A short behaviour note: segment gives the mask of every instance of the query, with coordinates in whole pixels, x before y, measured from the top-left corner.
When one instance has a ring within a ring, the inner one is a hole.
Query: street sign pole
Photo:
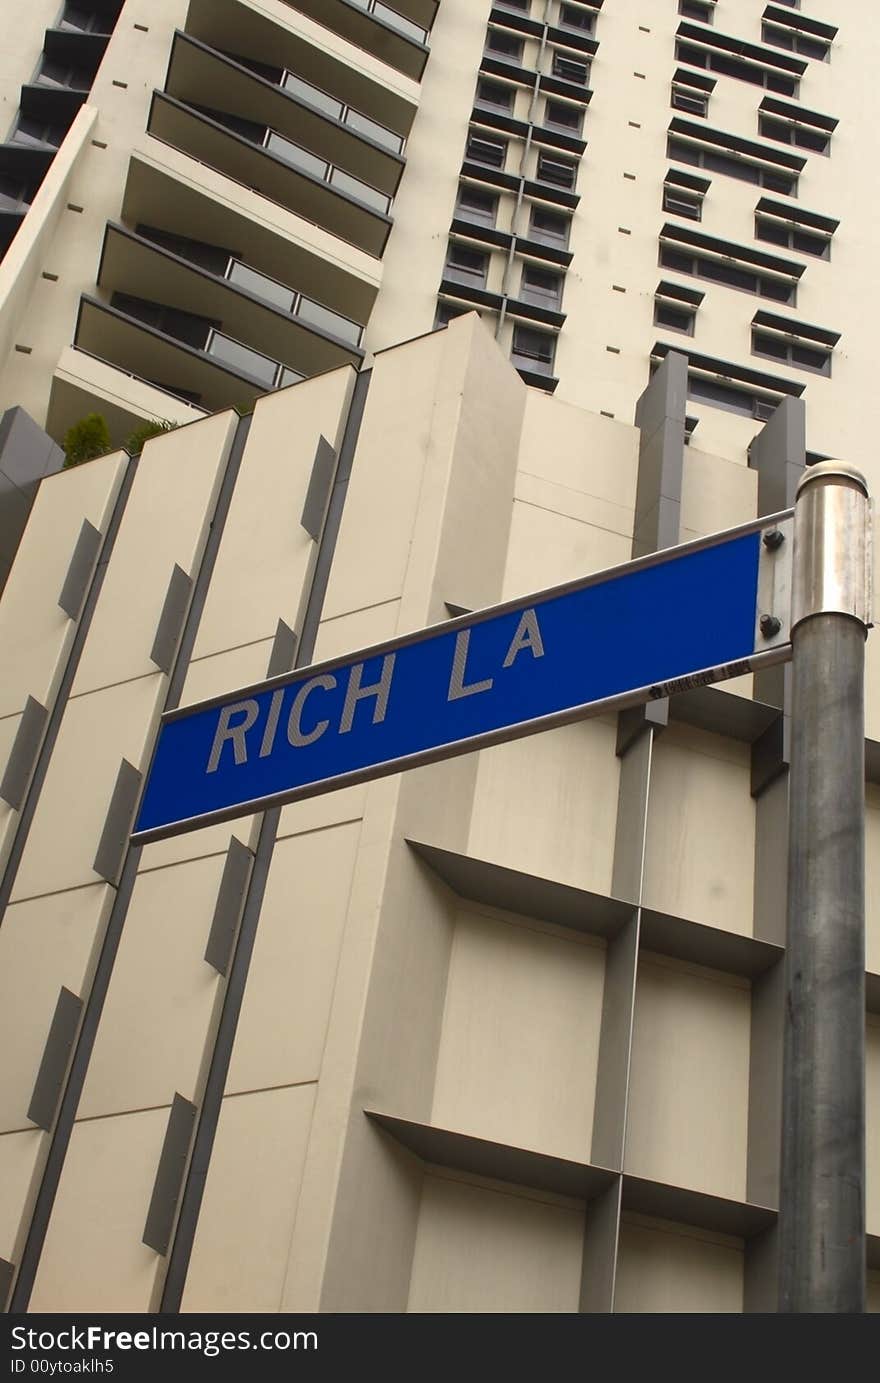
[[[865,1310],[865,1047],[864,642],[870,622],[871,570],[870,509],[865,479],[850,467],[830,460],[808,468],[801,480],[796,503],[792,608],[792,685],[786,989],[780,1201],[780,1312],[851,1313]]]

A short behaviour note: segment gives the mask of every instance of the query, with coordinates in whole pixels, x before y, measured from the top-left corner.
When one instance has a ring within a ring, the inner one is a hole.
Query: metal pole
[[[865,1311],[865,1069],[864,642],[870,622],[870,504],[864,477],[844,464],[828,461],[809,468],[800,480],[795,511],[792,629],[792,696],[785,1026],[780,1199],[780,1311],[810,1313]]]

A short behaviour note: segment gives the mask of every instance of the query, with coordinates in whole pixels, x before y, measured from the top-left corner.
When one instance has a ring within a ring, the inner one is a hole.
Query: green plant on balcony
[[[111,450],[111,440],[107,422],[103,415],[92,413],[82,418],[66,432],[63,442],[65,457],[64,469],[70,468],[103,455]]]
[[[167,419],[155,419],[145,422],[133,431],[123,444],[124,448],[131,455],[138,455],[147,441],[177,428],[178,424]]]

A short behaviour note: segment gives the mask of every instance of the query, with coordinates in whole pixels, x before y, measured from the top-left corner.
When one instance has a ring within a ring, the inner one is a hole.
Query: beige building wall
[[[355,373],[349,366],[262,399],[249,422],[224,412],[149,443],[138,463],[111,456],[46,480],[0,608],[3,657],[19,660],[20,686],[5,709],[14,720],[27,694],[52,698],[61,662],[77,661],[0,930],[5,1050],[16,1052],[0,1084],[0,1258],[33,1277],[30,1311],[150,1310],[217,1311],[735,1312],[773,1307],[762,1264],[773,1243],[780,1036],[779,948],[755,931],[758,844],[747,745],[723,732],[696,729],[673,704],[670,727],[620,757],[611,716],[283,808],[270,830],[260,816],[177,836],[126,856],[123,820],[115,869],[95,870],[121,758],[145,771],[159,712],[171,695],[190,702],[266,676],[280,620],[303,638],[322,551],[299,522],[320,438],[353,463],[314,651],[326,658],[448,617],[628,556],[639,460],[639,429],[528,391],[474,315],[375,358],[355,438]],[[82,512],[105,531],[116,501],[116,536],[74,652],[45,592],[27,579],[58,525],[75,533]],[[94,1012],[93,1038],[59,1080],[74,1115],[44,1241],[31,1228],[58,1125],[29,1118],[62,986]],[[232,976],[204,959],[237,840],[251,852],[258,887],[241,920],[247,978],[218,1101],[212,1091]],[[189,1191],[174,1191],[164,1249],[149,1226],[175,1106],[213,1130],[203,1195],[188,1248]],[[175,562],[196,584],[177,660],[163,671],[150,655]],[[869,1014],[869,1252],[876,1261],[877,1062]],[[652,760],[648,795],[633,794],[645,751]],[[870,873],[870,966],[880,924]],[[631,865],[642,832],[642,870]]]

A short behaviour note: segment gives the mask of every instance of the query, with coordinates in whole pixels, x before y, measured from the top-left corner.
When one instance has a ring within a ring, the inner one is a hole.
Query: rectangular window
[[[689,189],[668,183],[664,184],[662,206],[663,210],[682,217],[697,221],[701,221],[703,194]]]
[[[529,234],[532,239],[540,243],[559,248],[568,248],[571,219],[563,214],[537,207],[532,207]]]
[[[707,24],[712,24],[714,13],[714,0],[679,0],[678,11],[684,17]]]
[[[515,366],[531,372],[552,376],[554,367],[556,338],[551,334],[517,324],[514,329],[511,359]]]
[[[796,302],[797,280],[775,275],[729,257],[715,258],[688,247],[661,241],[659,260],[660,265],[684,274],[733,287],[741,291],[791,305]]]
[[[477,87],[475,104],[480,107],[509,112],[513,109],[514,93],[512,88],[503,84],[482,78],[478,83]]]
[[[552,62],[552,75],[559,78],[584,86],[588,85],[590,70],[589,64],[563,55],[554,51]]]
[[[562,3],[560,10],[559,23],[561,27],[573,29],[591,35],[595,26],[595,15],[587,11],[577,9],[572,5]]]
[[[480,251],[458,242],[451,242],[448,249],[444,277],[473,287],[484,288],[487,282],[490,256],[487,252]]]
[[[547,99],[545,107],[545,125],[579,134],[582,130],[583,114],[579,107],[562,101]]]
[[[840,338],[839,333],[776,316],[763,310],[755,314],[752,324],[752,354],[784,362],[792,367],[830,376],[832,355]]]
[[[570,162],[542,152],[538,155],[537,170],[537,180],[558,187],[566,189],[574,189],[577,173],[577,166]]]
[[[562,275],[533,266],[527,265],[523,267],[519,297],[522,301],[557,311],[561,302],[563,279]]]
[[[503,169],[506,158],[507,146],[506,141],[488,138],[481,135],[471,134],[468,139],[466,150],[466,159],[495,168]]]
[[[805,226],[787,224],[783,221],[756,213],[755,220],[755,238],[802,253],[826,259],[830,259],[831,235]]]
[[[709,93],[689,86],[674,82],[671,91],[671,108],[681,110],[705,118],[708,114],[709,100]]]
[[[477,310],[470,307],[441,300],[437,306],[434,322],[434,330],[444,327],[452,320],[466,312]]]
[[[464,219],[483,225],[495,227],[498,205],[498,196],[478,187],[468,184],[461,184],[456,205],[456,215]]]
[[[654,317],[655,324],[692,336],[694,333],[697,309],[696,305],[689,304],[685,302],[658,296],[655,300]]]
[[[796,29],[764,21],[762,25],[762,38],[765,42],[809,58],[825,61],[830,59],[831,42],[820,37],[802,32]]]
[[[513,10],[528,14],[530,10],[530,0],[494,0],[499,8]]]
[[[831,140],[831,132],[806,124],[778,118],[759,110],[758,125],[760,135],[775,141],[824,153],[828,152]]]
[[[737,179],[751,182],[759,186],[787,195],[796,195],[798,176],[795,172],[760,164],[722,149],[698,146],[687,141],[670,137],[667,144],[667,156],[677,161],[723,174]]]
[[[750,61],[736,54],[721,50],[709,50],[679,39],[676,43],[675,55],[677,60],[703,69],[730,76],[791,97],[798,95],[798,77],[793,73],[785,72],[773,67]]]
[[[525,41],[504,30],[490,28],[487,33],[484,52],[503,57],[511,61],[518,62],[522,60]]]

